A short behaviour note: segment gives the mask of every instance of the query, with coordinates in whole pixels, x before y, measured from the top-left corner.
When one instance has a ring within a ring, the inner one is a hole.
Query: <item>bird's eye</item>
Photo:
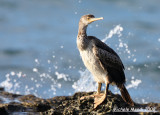
[[[87,20],[91,19],[89,18],[91,17],[87,17]]]

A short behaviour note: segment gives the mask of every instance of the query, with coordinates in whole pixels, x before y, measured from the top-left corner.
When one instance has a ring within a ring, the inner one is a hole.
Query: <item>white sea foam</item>
[[[120,36],[121,38],[122,34],[121,32],[123,31],[123,27],[122,27],[119,25],[117,25],[114,29],[110,30],[109,34],[105,35],[107,36],[101,41],[106,42],[110,37],[111,39],[113,35],[117,34],[119,38]]]
[[[0,83],[0,87],[5,87],[5,90],[13,93],[21,93],[17,90],[22,86],[20,86],[21,84],[22,83],[17,80],[18,77],[19,80],[21,77],[25,77],[23,76],[26,75],[21,72],[17,72],[17,73],[13,71],[9,72],[11,73],[6,74],[5,78],[6,76],[6,79],[2,82]],[[16,79],[14,76],[18,76],[17,77]]]
[[[55,74],[57,77],[57,79],[62,79],[63,78],[66,82],[67,80],[67,76],[69,76],[63,73],[58,73],[56,70]]]
[[[137,88],[140,83],[142,83],[142,81],[138,79],[134,80],[131,80],[131,83],[126,86],[127,89],[132,88]]]
[[[0,84],[1,87],[5,87],[7,91],[8,90],[12,90],[11,89],[13,86],[12,81],[11,83],[9,76],[11,75],[7,74],[6,75],[6,80],[5,80],[2,82]]]
[[[45,89],[44,94],[50,94],[49,98],[50,97],[53,97],[53,95],[56,95],[57,89],[57,88],[61,88],[62,86],[61,82],[57,81],[60,79],[64,80],[66,83],[68,80],[71,81],[67,74],[56,72],[58,71],[55,71],[56,78],[55,78],[53,73],[54,69],[50,68],[53,67],[55,68],[55,70],[59,67],[55,65],[51,65],[51,60],[47,60],[48,64],[50,67],[48,67],[48,71],[45,72],[45,73],[38,70],[38,67],[34,67],[32,70],[33,74],[34,73],[36,74],[33,76],[29,76],[20,71],[18,72],[11,71],[10,73],[6,74],[6,79],[2,82],[0,83],[0,87],[5,87],[5,90],[13,93],[30,94],[30,93],[35,95],[41,97],[42,93],[39,92],[41,89],[47,86],[48,88],[49,89]],[[39,59],[35,59],[36,66],[39,66],[40,64]],[[25,80],[26,78],[27,82]],[[23,92],[22,90],[23,88]]]
[[[96,87],[96,82],[94,81],[92,76],[90,72],[86,69],[85,71],[79,71],[80,75],[80,79],[76,82],[73,82],[75,83],[71,86],[75,89],[75,92],[80,91],[95,91],[97,86]]]

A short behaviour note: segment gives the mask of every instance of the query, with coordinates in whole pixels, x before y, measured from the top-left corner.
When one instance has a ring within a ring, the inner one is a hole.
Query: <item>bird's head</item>
[[[80,22],[81,23],[82,23],[86,26],[91,23],[98,20],[102,20],[103,18],[104,17],[96,18],[94,17],[96,16],[89,14],[87,15],[85,15],[81,17]]]

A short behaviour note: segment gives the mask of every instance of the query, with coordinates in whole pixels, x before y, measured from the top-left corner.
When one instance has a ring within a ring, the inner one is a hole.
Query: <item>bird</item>
[[[86,14],[88,15],[84,15],[80,18],[79,25],[77,39],[77,46],[81,57],[83,62],[86,67],[91,73],[98,85],[97,91],[95,94],[88,96],[90,97],[94,97],[94,108],[96,108],[103,103],[106,98],[107,98],[109,86],[110,84],[112,85],[116,85],[119,89],[121,93],[122,99],[127,103],[132,106],[134,106],[134,103],[132,99],[125,86],[126,78],[125,79],[125,74],[124,72],[125,68],[120,58],[116,52],[106,44],[99,39],[93,36],[88,36],[87,33],[87,29],[88,25],[95,21],[102,20],[103,18],[104,17],[96,18],[95,17],[95,16],[91,14]],[[104,93],[101,93],[101,89],[102,83],[105,83],[106,87],[105,88]],[[86,96],[84,96],[79,99],[83,99],[87,97]]]

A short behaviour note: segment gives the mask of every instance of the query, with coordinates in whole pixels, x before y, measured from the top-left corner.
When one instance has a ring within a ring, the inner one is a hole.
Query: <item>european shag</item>
[[[90,96],[90,97],[94,97],[94,108],[95,108],[103,102],[107,97],[108,90],[109,86],[109,84],[116,85],[120,90],[123,100],[127,103],[133,106],[134,106],[134,103],[131,98],[126,88],[125,87],[125,81],[124,66],[120,58],[116,52],[111,48],[103,42],[97,38],[93,36],[87,36],[87,34],[86,32],[88,24],[98,20],[102,20],[103,18],[104,17],[99,18],[95,18],[95,16],[90,14],[88,15],[86,15],[82,16],[79,22],[79,28],[77,38],[77,46],[78,48],[84,64],[86,67],[92,74],[94,78],[94,79],[98,84],[98,86],[97,93]],[[103,95],[101,92],[100,94],[101,90],[102,83],[103,83],[105,83],[106,87]],[[86,96],[82,97],[80,98],[82,99],[86,98],[84,97]]]

